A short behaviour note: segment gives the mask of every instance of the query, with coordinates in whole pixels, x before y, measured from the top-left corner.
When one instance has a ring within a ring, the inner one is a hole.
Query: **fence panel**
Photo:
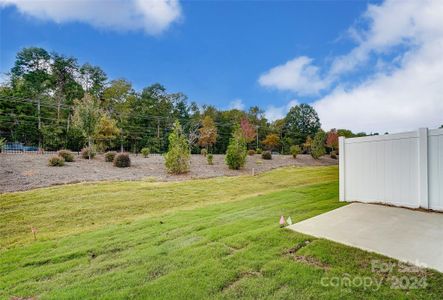
[[[344,144],[344,155],[340,158],[344,160],[344,197],[347,201],[376,202],[411,207],[419,207],[419,201],[418,135],[417,132],[409,132],[405,133],[345,139]]]
[[[428,147],[429,151],[429,162],[428,166],[429,170],[429,208],[431,209],[443,211],[443,129],[435,129],[429,131],[428,141],[429,145]]]

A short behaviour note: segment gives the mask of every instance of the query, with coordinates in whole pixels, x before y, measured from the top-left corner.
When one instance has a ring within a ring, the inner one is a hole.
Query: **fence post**
[[[340,138],[339,136],[339,200],[342,201],[346,201],[345,196],[345,137],[341,136]]]
[[[418,183],[419,191],[419,207],[427,209],[429,208],[429,196],[428,192],[429,188],[428,181],[428,128],[419,128],[418,133],[418,140],[419,146],[418,151],[419,159],[418,157],[419,177],[419,185]]]

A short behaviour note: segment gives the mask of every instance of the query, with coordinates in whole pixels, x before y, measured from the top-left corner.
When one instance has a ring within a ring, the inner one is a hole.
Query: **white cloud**
[[[420,127],[437,127],[443,123],[443,0],[405,1],[388,0],[379,5],[369,5],[362,19],[366,22],[366,30],[355,26],[349,29],[357,45],[346,54],[334,58],[328,70],[322,73],[324,77],[320,78],[318,69],[314,72],[315,76],[306,76],[300,79],[299,73],[284,82],[296,81],[301,82],[318,79],[319,83],[327,83],[331,85],[321,98],[312,103],[318,112],[324,129],[334,128],[346,128],[356,131],[376,132],[414,130]],[[360,75],[358,83],[348,76],[342,76],[350,72],[354,72],[364,70]],[[287,84],[279,87],[297,92]],[[308,87],[313,85],[309,82]]]
[[[231,109],[244,110],[245,108],[245,106],[242,100],[243,99],[235,99],[229,103],[229,107],[227,108]]]
[[[396,47],[401,46],[407,49],[389,63],[385,61],[381,64],[376,64],[376,72],[360,84],[348,90],[338,87],[314,104],[325,128],[339,127],[344,128],[350,128],[356,131],[365,131],[392,132],[410,130],[425,126],[436,127],[443,123],[443,5],[443,1],[387,1],[379,6],[370,5],[365,15],[371,24],[367,32],[361,32],[362,40],[349,54],[337,59],[332,66],[331,72],[339,73],[352,70],[362,65],[368,60],[370,53],[377,55],[385,53]]]
[[[265,112],[265,116],[269,121],[273,121],[284,118],[290,109],[294,106],[299,105],[298,101],[294,99],[295,100],[292,100],[286,105],[275,107],[277,106],[270,105],[266,108]]]
[[[280,90],[288,90],[300,95],[314,95],[328,86],[328,82],[320,78],[318,67],[312,65],[312,59],[305,56],[300,56],[289,61],[282,65],[276,66],[260,76],[259,83],[263,86],[276,88]]]
[[[98,28],[105,28],[119,31],[138,30],[142,30],[149,34],[159,34],[165,30],[174,22],[180,19],[181,15],[181,8],[178,0],[73,0],[69,1],[57,0],[0,0],[0,7],[3,6],[13,5],[23,14],[42,20],[49,20],[57,23],[74,22],[79,22],[86,23]]]

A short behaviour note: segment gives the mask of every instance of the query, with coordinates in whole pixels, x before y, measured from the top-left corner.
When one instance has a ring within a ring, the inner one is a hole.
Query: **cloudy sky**
[[[78,58],[81,63],[88,62],[101,66],[111,78],[123,77],[133,82],[138,89],[158,81],[172,91],[182,91],[195,101],[214,105],[220,108],[233,108],[246,109],[253,105],[259,105],[270,119],[282,118],[291,106],[300,103],[310,103],[318,111],[324,128],[347,128],[356,131],[376,132],[414,130],[419,127],[437,127],[443,124],[443,1],[409,0],[385,1],[321,1],[265,2],[203,1],[153,0],[0,0],[0,72],[5,73],[11,68],[16,52],[23,47],[38,46]]]

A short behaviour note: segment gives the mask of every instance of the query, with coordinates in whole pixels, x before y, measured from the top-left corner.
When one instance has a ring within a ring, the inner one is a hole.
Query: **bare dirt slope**
[[[284,166],[301,166],[330,165],[337,164],[338,160],[326,157],[316,160],[307,155],[299,155],[295,160],[291,156],[281,155],[274,155],[272,160],[262,160],[260,155],[248,156],[246,166],[240,170],[229,170],[224,161],[224,155],[214,155],[214,165],[208,165],[205,157],[198,155],[192,155],[191,164],[191,171],[185,175],[169,175],[165,170],[163,157],[158,155],[147,158],[131,155],[132,167],[123,169],[114,167],[111,163],[106,163],[103,156],[99,156],[90,161],[77,157],[75,162],[66,163],[64,167],[51,167],[47,166],[49,155],[24,154],[0,154],[0,193],[32,189],[34,188],[69,183],[99,181],[104,180],[137,180],[151,178],[160,181],[170,181],[221,176],[231,176],[249,174],[262,172]]]

